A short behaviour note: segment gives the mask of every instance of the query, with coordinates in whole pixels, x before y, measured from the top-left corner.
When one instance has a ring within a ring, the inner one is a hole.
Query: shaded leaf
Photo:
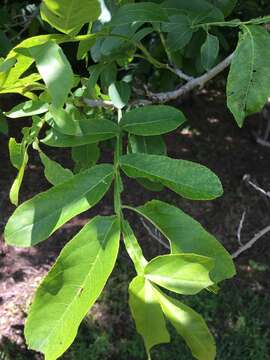
[[[227,104],[230,110],[233,114],[238,125],[242,127],[246,116],[260,111],[265,104],[270,93],[269,82],[270,84],[270,34],[263,27],[255,26],[245,26],[239,40],[231,65],[227,85]]]
[[[92,143],[94,144],[90,144],[72,148],[72,158],[75,163],[75,172],[79,172],[87,169],[95,165],[97,162],[100,156],[100,151],[99,147],[97,143]]]
[[[208,33],[207,36],[206,40],[202,46],[201,49],[201,58],[202,64],[205,70],[209,70],[215,65],[219,52],[219,40],[217,36],[212,35]]]
[[[74,175],[73,175],[72,171],[63,167],[58,163],[55,161],[51,159],[44,153],[40,151],[39,155],[44,167],[44,174],[47,180],[53,185],[58,185],[73,178]]]

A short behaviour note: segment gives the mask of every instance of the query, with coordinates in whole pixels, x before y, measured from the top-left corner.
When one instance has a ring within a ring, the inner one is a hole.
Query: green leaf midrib
[[[176,183],[175,181],[171,180],[164,179],[164,178],[157,175],[152,175],[154,174],[149,173],[144,169],[139,168],[129,164],[123,164],[120,159],[120,167],[125,166],[130,167],[133,169],[139,170],[148,175],[157,179],[164,185],[168,187],[170,186],[166,185],[166,183],[172,183],[173,185],[180,186],[184,187],[193,191],[197,194],[201,194],[201,191],[194,190],[194,187],[189,186],[188,184],[184,184],[180,182]],[[179,192],[183,193],[183,191],[181,189]],[[161,181],[162,180],[164,181]]]
[[[90,276],[91,276],[92,270],[97,262],[99,260],[101,251],[103,251],[103,245],[106,244],[107,237],[114,225],[117,220],[115,219],[111,224],[104,237],[102,240],[103,240],[100,245],[101,245],[95,258],[95,262],[91,263],[89,271],[85,277],[85,278],[80,287],[84,289],[85,285],[87,282]],[[81,295],[77,292],[74,298],[66,308],[59,319],[54,324],[58,324],[63,321],[63,319],[68,311],[69,309],[80,296]],[[40,348],[43,348],[48,343],[49,339],[55,332],[56,325],[50,333],[44,340],[40,345]],[[57,275],[64,272],[65,271],[61,271]],[[52,280],[54,279],[53,277]]]

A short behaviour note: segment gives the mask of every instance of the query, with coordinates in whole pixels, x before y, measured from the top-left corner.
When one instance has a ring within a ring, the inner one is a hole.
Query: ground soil
[[[270,203],[258,192],[249,186],[243,179],[244,175],[249,174],[252,180],[266,190],[270,190],[270,148],[259,146],[254,139],[254,133],[258,129],[261,119],[259,115],[254,116],[247,121],[243,129],[238,128],[226,107],[224,95],[216,91],[205,91],[191,98],[181,106],[188,119],[187,126],[165,137],[169,156],[191,160],[207,165],[220,177],[224,187],[224,196],[217,200],[206,202],[193,202],[185,200],[166,190],[156,194],[147,191],[134,181],[126,180],[124,202],[129,204],[138,205],[156,197],[179,206],[198,220],[223,243],[226,248],[233,253],[239,246],[236,236],[238,227],[243,211],[246,211],[246,218],[242,232],[242,243],[248,241],[257,232],[270,222]],[[112,213],[112,195],[108,194],[98,206],[66,224],[49,239],[38,246],[30,249],[19,249],[6,246],[2,234],[0,238],[0,333],[1,341],[10,341],[24,348],[24,341],[22,333],[25,314],[33,293],[37,285],[48,270],[63,246],[81,227],[89,217],[97,213],[105,215]],[[0,141],[0,223],[2,232],[8,218],[14,210],[8,199],[8,192],[16,173],[9,163],[7,151],[7,140],[1,136]],[[268,234],[249,250],[236,260],[238,271],[237,281],[240,287],[250,270],[249,260],[253,259],[269,264],[270,235]],[[46,189],[50,186],[44,178],[41,165],[35,153],[33,153],[26,174],[20,200],[23,201]],[[154,251],[148,234],[133,214],[129,214],[136,231],[142,240],[147,255],[151,257],[157,250],[157,246]],[[68,150],[59,152],[49,149],[49,154],[66,166],[72,166]],[[19,137],[19,129],[24,123],[20,120],[10,126],[12,136]],[[264,291],[270,291],[270,286],[266,278],[261,278],[259,282],[264,284]],[[111,154],[107,149],[104,159],[108,160]],[[4,102],[3,106],[10,108],[13,98],[10,103]],[[158,247],[159,252],[163,249]]]

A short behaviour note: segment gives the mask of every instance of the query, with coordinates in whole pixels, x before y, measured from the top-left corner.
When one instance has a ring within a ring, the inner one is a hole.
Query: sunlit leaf
[[[100,295],[114,266],[118,252],[120,235],[119,223],[116,217],[104,217],[98,216],[85,225],[83,229],[65,246],[50,272],[42,282],[37,291],[26,322],[25,333],[27,343],[30,348],[43,353],[46,359],[56,359],[62,355],[71,344],[76,336],[79,326],[84,317]]]

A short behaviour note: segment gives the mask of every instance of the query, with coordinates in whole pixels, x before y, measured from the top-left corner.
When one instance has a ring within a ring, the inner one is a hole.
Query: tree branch
[[[204,87],[205,83],[212,79],[220,73],[231,64],[232,59],[234,54],[233,53],[230,55],[220,63],[212,69],[203,75],[199,77],[193,79],[189,81],[178,89],[173,91],[168,92],[156,93],[149,93],[153,102],[158,103],[164,103],[179,98],[188,93],[197,87]]]
[[[238,257],[241,254],[252,247],[258,240],[269,232],[270,232],[270,225],[269,225],[266,227],[257,234],[247,243],[241,247],[234,253],[232,254],[232,258],[234,259]]]

